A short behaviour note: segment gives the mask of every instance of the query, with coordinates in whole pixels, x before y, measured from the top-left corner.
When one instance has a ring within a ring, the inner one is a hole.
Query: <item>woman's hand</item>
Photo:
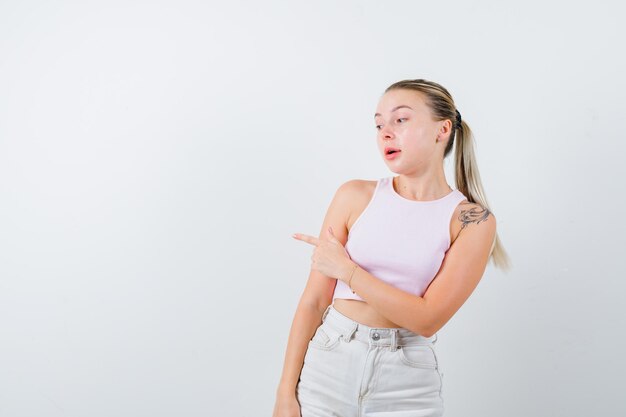
[[[297,233],[291,236],[297,239],[316,246],[312,258],[312,268],[329,277],[339,279],[347,283],[348,276],[356,264],[351,259],[345,248],[332,232],[332,227],[328,227],[325,239],[319,239],[315,237],[303,234]]]

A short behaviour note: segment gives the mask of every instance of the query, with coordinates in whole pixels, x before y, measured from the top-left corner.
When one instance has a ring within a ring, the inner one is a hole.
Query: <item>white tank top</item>
[[[369,203],[350,229],[345,247],[352,260],[375,277],[408,293],[422,296],[439,270],[445,254],[450,246],[450,226],[451,218],[458,204],[467,198],[464,194],[455,189],[440,199],[428,201],[417,201],[404,198],[393,189],[392,176],[379,179],[372,197]],[[353,294],[348,285],[338,279],[332,298],[363,300],[359,295]]]

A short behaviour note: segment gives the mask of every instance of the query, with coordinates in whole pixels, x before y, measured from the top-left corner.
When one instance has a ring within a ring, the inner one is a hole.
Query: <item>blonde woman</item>
[[[379,101],[374,118],[379,153],[393,175],[374,180],[349,180],[338,188],[327,211],[319,237],[295,233],[294,238],[313,245],[311,272],[295,314],[289,337],[282,376],[278,387],[273,417],[443,416],[443,374],[434,348],[437,333],[461,307],[476,287],[491,258],[496,267],[508,269],[508,257],[498,238],[495,217],[489,208],[482,187],[475,159],[471,132],[447,90],[435,82],[418,79],[400,81],[389,86]],[[443,161],[455,148],[455,188],[449,186],[445,176]]]

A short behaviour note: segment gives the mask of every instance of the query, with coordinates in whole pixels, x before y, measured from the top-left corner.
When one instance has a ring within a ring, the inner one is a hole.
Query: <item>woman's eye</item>
[[[380,130],[381,125],[377,125],[374,127],[378,130]],[[397,119],[398,121],[403,120],[408,120],[408,118],[401,118]]]

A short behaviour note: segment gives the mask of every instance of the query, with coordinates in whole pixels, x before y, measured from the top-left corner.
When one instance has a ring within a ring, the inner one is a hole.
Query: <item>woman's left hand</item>
[[[334,235],[332,231],[332,227],[329,227],[326,234],[326,239],[319,239],[315,237],[299,233],[292,235],[294,238],[316,246],[312,258],[312,268],[329,277],[339,279],[346,282],[347,276],[354,267],[355,263],[350,259],[349,255],[342,244]]]

